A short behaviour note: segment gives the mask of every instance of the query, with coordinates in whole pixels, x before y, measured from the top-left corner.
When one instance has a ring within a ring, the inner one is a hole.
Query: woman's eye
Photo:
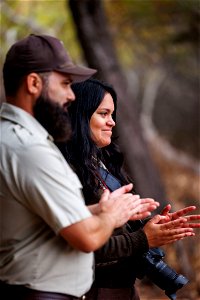
[[[103,116],[106,116],[107,114],[107,112],[100,112],[99,114]]]

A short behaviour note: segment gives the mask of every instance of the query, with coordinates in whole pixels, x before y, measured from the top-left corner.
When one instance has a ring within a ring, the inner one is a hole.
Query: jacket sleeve
[[[116,231],[115,230],[113,234],[106,243],[106,244],[95,252],[95,256],[96,264],[100,263],[113,262],[117,260],[118,260],[129,257],[136,257],[142,255],[149,250],[149,248],[147,238],[143,230],[144,229],[140,229],[134,232],[128,232],[128,230],[121,230],[121,234]]]

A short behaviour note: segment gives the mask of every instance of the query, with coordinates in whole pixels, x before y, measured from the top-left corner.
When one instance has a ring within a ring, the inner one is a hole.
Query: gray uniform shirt
[[[91,216],[91,214],[85,205],[81,190],[82,186],[77,176],[71,169],[45,129],[30,114],[15,106],[3,102],[0,113],[1,118],[0,129],[0,151],[1,155],[0,170],[0,279],[11,284],[22,284],[33,289],[46,291],[63,293],[81,297],[90,287],[93,279],[93,254],[79,251],[70,246],[58,233],[61,229]]]

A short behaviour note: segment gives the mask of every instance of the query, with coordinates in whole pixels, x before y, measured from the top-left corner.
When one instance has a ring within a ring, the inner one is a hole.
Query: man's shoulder
[[[1,124],[1,140],[9,145],[11,144],[15,146],[15,147],[34,144],[38,142],[46,142],[48,135],[47,131],[44,129],[34,117],[22,109],[13,105],[8,104],[3,102],[0,113],[1,119],[0,118]]]
[[[1,122],[1,144],[7,147],[15,148],[16,149],[26,147],[30,147],[34,145],[41,144],[46,144],[48,139],[44,136],[33,132],[28,129],[30,128],[25,127],[20,124],[19,124],[12,122],[6,120],[6,121]]]

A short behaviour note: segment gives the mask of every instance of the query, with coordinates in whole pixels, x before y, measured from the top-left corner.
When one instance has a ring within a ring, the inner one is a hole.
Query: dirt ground
[[[167,197],[173,205],[173,209],[179,209],[191,205],[196,205],[197,209],[195,213],[200,213],[200,176],[193,171],[180,165],[174,161],[169,161],[164,158],[154,149],[152,149],[153,157],[157,165],[167,193]],[[198,229],[195,237],[188,238],[171,246],[164,247],[165,255],[165,261],[171,268],[176,270],[177,273],[182,274],[189,279],[189,283],[179,290],[177,292],[177,300],[200,300],[200,230]],[[147,281],[140,281],[138,280],[136,284],[138,288],[141,300],[165,300],[169,299],[161,289]]]

